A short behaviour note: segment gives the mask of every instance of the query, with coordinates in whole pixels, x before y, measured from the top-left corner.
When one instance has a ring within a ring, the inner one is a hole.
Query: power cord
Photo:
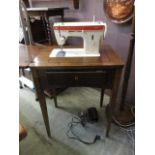
[[[81,142],[88,145],[94,144],[96,141],[101,139],[102,138],[98,135],[97,134],[92,142],[85,141],[79,137],[75,132],[74,134],[73,128],[79,124],[80,124],[84,127],[86,123],[86,121],[83,116],[82,118],[79,117],[75,117],[75,115],[72,119],[72,120],[69,124],[68,122],[69,129],[66,134],[68,138],[80,141]],[[69,134],[70,133],[74,136],[70,136]]]

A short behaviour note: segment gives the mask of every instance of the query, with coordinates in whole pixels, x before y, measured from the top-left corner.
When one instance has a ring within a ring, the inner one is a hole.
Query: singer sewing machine
[[[64,22],[54,23],[53,27],[56,39],[57,42],[60,47],[61,48],[57,48],[53,49],[49,57],[89,57],[100,56],[100,51],[99,53],[100,47],[100,42],[105,38],[106,32],[106,28],[107,30],[106,24],[102,22],[93,21],[91,22]],[[84,43],[83,48],[63,48],[63,44],[64,46],[68,37],[82,37]]]

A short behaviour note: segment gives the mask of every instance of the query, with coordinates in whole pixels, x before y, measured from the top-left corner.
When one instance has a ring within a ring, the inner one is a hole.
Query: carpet
[[[118,127],[113,124],[112,125],[110,133],[110,138],[105,138],[106,123],[105,114],[105,108],[100,108],[99,105],[100,95],[100,91],[96,89],[85,87],[80,88],[76,87],[72,88],[72,87],[67,89],[58,95],[58,102],[59,108],[55,108],[54,103],[52,99],[46,98],[47,105],[52,139],[49,139],[47,136],[39,104],[35,99],[35,93],[28,89],[29,88],[20,89],[19,94],[19,110],[20,122],[24,125],[28,132],[27,136],[20,144],[20,154],[23,155],[34,155],[32,154],[39,155],[43,154],[46,155],[57,155],[94,155],[134,155],[134,144],[131,140],[129,136],[126,131],[122,130]],[[87,145],[73,139],[70,139],[65,135],[68,130],[68,124],[74,116],[77,116],[78,112],[83,111],[90,107],[96,107],[99,115],[99,120],[97,123],[93,124],[87,126],[88,131],[84,128],[79,127],[76,129],[78,134],[82,134],[80,136],[86,140],[92,140],[95,134],[100,134],[102,137],[102,139],[91,145]],[[107,105],[109,101],[109,96],[105,95],[104,98],[104,105]]]

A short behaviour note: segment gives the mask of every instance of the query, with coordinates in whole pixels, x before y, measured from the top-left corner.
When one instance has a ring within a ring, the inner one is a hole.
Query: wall
[[[119,54],[122,59],[126,62],[126,60],[128,53],[129,42],[131,30],[131,21],[125,24],[119,25],[113,23],[107,18],[106,17],[103,8],[103,1],[105,0],[80,0],[80,6],[79,10],[75,10],[73,7],[73,1],[71,0],[50,0],[52,1],[40,2],[34,2],[33,5],[35,7],[43,7],[41,6],[56,7],[65,6],[70,8],[70,9],[65,11],[65,20],[68,21],[88,21],[92,20],[95,14],[96,20],[100,20],[106,22],[108,27],[107,35],[106,36],[105,41],[111,45],[115,51]],[[134,56],[133,58],[132,67],[129,82],[129,86],[127,94],[126,102],[129,103],[134,104],[135,96],[135,78],[134,80],[135,75],[134,64],[135,66]],[[119,101],[120,97],[121,88],[120,86],[118,101]]]

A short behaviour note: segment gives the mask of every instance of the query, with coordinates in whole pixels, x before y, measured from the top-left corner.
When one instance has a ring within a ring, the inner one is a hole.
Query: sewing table
[[[49,138],[51,136],[51,132],[50,128],[47,108],[44,91],[47,88],[51,88],[56,89],[54,88],[69,87],[96,87],[101,88],[100,106],[102,106],[104,91],[104,89],[111,89],[110,101],[108,110],[107,123],[106,136],[110,135],[109,134],[110,128],[112,120],[112,115],[118,105],[116,102],[117,95],[121,76],[122,70],[124,63],[117,54],[113,50],[109,45],[105,44],[103,49],[99,57],[81,57],[67,58],[63,57],[59,58],[56,57],[50,58],[49,55],[53,48],[57,46],[49,46],[37,55],[33,60],[30,65],[29,65],[32,71],[33,79],[42,114],[46,129]],[[56,94],[54,98],[55,106],[57,106]]]

